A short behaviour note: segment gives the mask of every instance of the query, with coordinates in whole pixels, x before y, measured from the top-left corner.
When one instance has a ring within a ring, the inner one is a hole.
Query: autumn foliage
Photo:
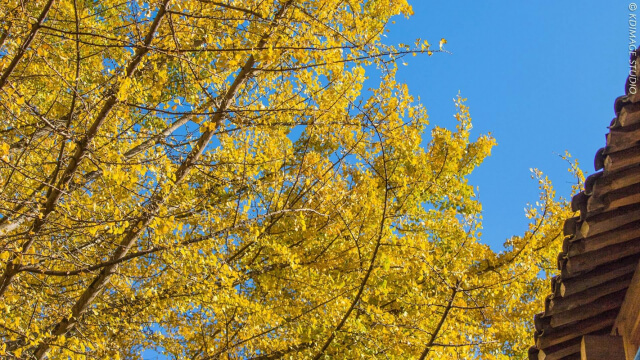
[[[0,7],[0,298],[0,357],[24,359],[136,359],[148,348],[176,359],[315,359],[385,358],[394,359],[504,358],[522,356],[530,341],[530,322],[544,283],[538,274],[549,266],[561,238],[558,223],[569,214],[565,201],[557,201],[549,183],[540,173],[541,203],[530,209],[531,230],[508,241],[504,252],[496,253],[480,242],[481,207],[466,177],[489,155],[495,139],[485,135],[470,139],[471,119],[463,98],[455,98],[456,129],[429,125],[425,110],[395,78],[396,61],[407,54],[440,52],[425,41],[393,46],[383,43],[385,27],[393,16],[412,14],[406,1],[270,0],[219,1],[199,0],[164,1],[2,0]]]

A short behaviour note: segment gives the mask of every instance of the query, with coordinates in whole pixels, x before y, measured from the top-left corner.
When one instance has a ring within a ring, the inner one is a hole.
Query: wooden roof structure
[[[544,312],[534,316],[535,334],[535,345],[529,349],[529,360],[563,360],[581,359],[581,345],[584,353],[584,335],[618,335],[617,328],[620,322],[621,309],[639,301],[637,293],[630,291],[630,287],[636,288],[640,282],[639,265],[640,257],[640,82],[636,84],[636,74],[640,74],[640,52],[636,51],[631,57],[631,71],[625,87],[625,95],[618,97],[614,104],[615,117],[610,124],[605,146],[596,152],[594,164],[596,172],[586,179],[583,191],[572,198],[572,208],[581,215],[566,220],[564,227],[565,241],[556,261],[561,274],[551,279],[551,294],[546,298]]]

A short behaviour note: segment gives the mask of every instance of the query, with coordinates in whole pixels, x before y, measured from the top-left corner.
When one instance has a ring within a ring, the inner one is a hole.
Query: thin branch
[[[453,302],[458,292],[458,283],[456,286],[452,287],[452,292],[446,307],[434,331],[431,335],[430,339],[420,357],[419,360],[424,360],[428,355],[431,349],[434,345],[434,343],[442,327],[445,322],[450,311],[452,307]]]
[[[49,0],[38,18],[37,22],[33,24],[31,30],[22,44],[18,49],[16,54],[9,65],[0,78],[0,89],[2,89],[6,83],[9,77],[13,72],[29,47],[42,25],[55,0]]]

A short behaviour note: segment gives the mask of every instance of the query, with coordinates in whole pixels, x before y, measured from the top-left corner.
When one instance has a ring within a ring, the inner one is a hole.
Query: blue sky
[[[613,116],[613,102],[616,97],[624,94],[624,85],[628,72],[629,14],[640,14],[629,10],[630,1],[611,0],[567,1],[533,1],[521,2],[464,0],[460,1],[410,1],[416,14],[409,19],[397,18],[388,35],[389,43],[411,43],[419,37],[437,45],[440,37],[449,40],[445,48],[453,53],[405,58],[408,66],[399,65],[398,80],[407,83],[412,94],[419,97],[428,110],[431,123],[452,128],[455,124],[453,99],[458,92],[468,98],[475,134],[492,132],[498,143],[493,153],[470,178],[470,183],[480,187],[479,195],[484,211],[483,241],[497,249],[511,235],[523,233],[528,228],[523,208],[538,199],[537,183],[531,179],[530,168],[538,168],[547,174],[554,183],[558,195],[569,196],[572,178],[567,171],[568,164],[557,156],[567,150],[580,161],[582,169],[587,173],[593,173],[593,160],[596,150],[604,145],[608,125]]]

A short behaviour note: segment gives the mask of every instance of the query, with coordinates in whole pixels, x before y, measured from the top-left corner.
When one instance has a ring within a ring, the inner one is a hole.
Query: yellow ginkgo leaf
[[[441,51],[442,50],[444,45],[448,42],[447,41],[445,38],[442,38],[439,43],[439,47]]]

